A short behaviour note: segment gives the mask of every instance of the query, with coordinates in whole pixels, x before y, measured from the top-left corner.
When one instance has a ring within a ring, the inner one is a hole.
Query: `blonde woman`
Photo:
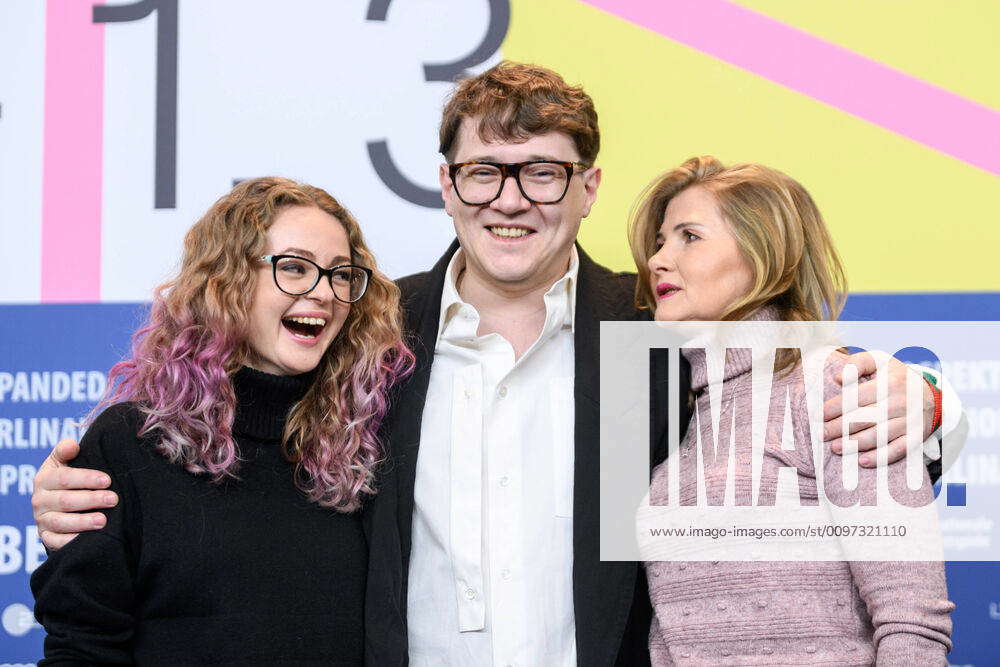
[[[646,568],[654,614],[649,640],[653,664],[741,664],[944,665],[950,645],[952,604],[948,599],[941,562],[831,562],[646,562]],[[754,163],[725,167],[711,156],[689,160],[655,180],[644,193],[631,223],[630,243],[639,271],[636,300],[653,311],[655,320],[817,320],[838,318],[847,290],[843,270],[827,228],[810,195],[800,184],[778,171]],[[745,423],[750,419],[748,402],[739,399],[751,392],[749,350],[728,351],[724,385],[734,389],[721,408],[720,424]],[[773,479],[781,466],[798,469],[800,491],[806,495],[816,493],[816,472],[812,459],[783,449],[780,438],[766,438],[762,478]],[[693,409],[710,414],[705,353],[683,350],[692,367]],[[649,493],[652,504],[664,504],[667,492],[667,466],[655,468]],[[682,440],[681,454],[711,428],[711,419],[698,419]],[[906,504],[917,506],[931,502],[931,486],[924,470],[924,483],[918,491],[904,491]],[[798,395],[791,403],[793,428],[802,429],[807,421],[803,396]],[[775,382],[794,382],[795,359],[778,358],[785,371]],[[822,476],[830,481],[840,474],[839,457],[829,457]],[[681,503],[693,502],[697,487],[681,485]],[[861,486],[876,470],[860,468]],[[823,484],[829,495],[841,484]],[[784,425],[780,424],[768,424],[769,435]],[[737,451],[750,443],[734,441]],[[718,465],[728,465],[728,458],[718,457]]]
[[[83,439],[74,465],[107,473],[120,501],[105,513],[103,529],[83,533],[53,554],[32,576],[36,615],[46,630],[45,655],[54,664],[363,664],[363,617],[368,551],[357,510],[364,495],[373,492],[373,470],[383,455],[376,433],[387,408],[387,389],[412,367],[412,356],[401,340],[398,288],[378,270],[352,215],[324,190],[279,178],[260,178],[243,182],[214,204],[186,235],[180,274],[155,292],[148,323],[134,335],[132,355],[109,371],[109,393]]]

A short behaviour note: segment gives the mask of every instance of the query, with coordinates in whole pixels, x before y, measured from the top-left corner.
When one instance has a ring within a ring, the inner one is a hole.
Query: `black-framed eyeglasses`
[[[539,204],[553,204],[563,200],[568,190],[570,181],[575,169],[579,173],[588,169],[588,165],[577,162],[567,162],[534,160],[515,163],[467,162],[448,164],[449,174],[459,199],[467,205],[486,205],[499,198],[508,177],[514,178],[521,193],[528,201]]]
[[[368,268],[351,264],[340,265],[325,269],[308,259],[293,255],[262,255],[259,260],[271,263],[274,282],[281,292],[294,296],[300,296],[308,293],[314,289],[322,277],[326,276],[335,296],[340,302],[353,303],[361,299],[367,289],[372,273]]]

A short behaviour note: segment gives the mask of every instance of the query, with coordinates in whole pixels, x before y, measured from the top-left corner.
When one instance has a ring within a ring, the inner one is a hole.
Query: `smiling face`
[[[314,369],[342,327],[350,311],[350,305],[335,298],[329,282],[325,277],[306,295],[292,296],[281,291],[274,282],[271,263],[261,260],[249,315],[249,344],[254,357],[247,364],[258,370],[277,375],[300,374]],[[308,258],[324,268],[351,262],[351,251],[347,233],[341,222],[318,207],[306,206],[292,206],[280,210],[267,232],[266,255],[288,254]]]
[[[667,205],[663,221],[656,238],[657,251],[648,261],[651,288],[656,299],[655,319],[659,321],[700,320],[718,320],[733,303],[750,292],[753,282],[752,270],[743,257],[728,224],[720,213],[714,196],[702,187],[692,185],[673,197]]]
[[[512,177],[505,180],[501,195],[489,204],[478,206],[464,204],[457,195],[446,165],[441,165],[439,176],[446,210],[453,220],[458,238],[465,254],[467,272],[486,285],[503,292],[519,292],[551,285],[565,273],[582,218],[590,213],[600,181],[600,170],[593,167],[581,173],[573,172],[565,198],[554,204],[535,204],[524,198]],[[580,157],[570,137],[560,132],[538,134],[521,143],[505,141],[485,142],[477,135],[478,119],[464,118],[458,134],[453,162],[485,162],[511,163],[539,160],[578,162]]]

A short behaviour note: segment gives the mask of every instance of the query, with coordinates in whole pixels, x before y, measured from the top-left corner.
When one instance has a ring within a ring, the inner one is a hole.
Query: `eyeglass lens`
[[[516,175],[524,194],[531,200],[538,203],[552,203],[562,199],[567,188],[567,170],[562,164],[541,162],[524,165]],[[500,169],[492,165],[476,163],[462,166],[455,174],[455,184],[462,199],[471,204],[486,203],[495,199],[500,193],[504,180]]]
[[[276,285],[284,292],[295,295],[305,294],[316,286],[320,278],[320,270],[318,266],[303,259],[287,257],[276,260],[274,271]],[[349,303],[359,300],[367,288],[367,273],[358,268],[352,267],[340,267],[333,272],[330,281],[332,288],[337,299]]]

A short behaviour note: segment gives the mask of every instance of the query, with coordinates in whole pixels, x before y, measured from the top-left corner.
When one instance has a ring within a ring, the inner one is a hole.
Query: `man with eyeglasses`
[[[417,370],[396,392],[384,430],[389,458],[376,495],[365,509],[370,555],[366,621],[367,663],[374,665],[633,665],[650,664],[647,645],[651,612],[644,575],[637,563],[599,561],[599,411],[598,338],[600,321],[644,319],[634,304],[635,273],[615,273],[593,262],[574,241],[596,198],[602,172],[595,164],[601,139],[591,97],[546,68],[507,62],[459,83],[444,108],[440,132],[440,184],[447,214],[453,218],[457,239],[430,271],[398,280]],[[56,534],[82,528],[59,512],[57,463],[50,460],[36,480],[36,518],[50,547],[64,543]]]
[[[595,164],[600,143],[596,112],[589,96],[548,69],[505,62],[481,75],[460,82],[446,104],[440,128],[440,151],[447,162],[438,169],[442,196],[459,238],[429,272],[401,279],[408,329],[414,337],[418,369],[400,393],[387,425],[394,465],[366,515],[371,541],[368,600],[394,600],[396,605],[369,604],[366,635],[371,664],[401,664],[405,637],[412,665],[649,665],[648,642],[651,613],[645,577],[636,563],[599,561],[599,322],[647,318],[635,308],[635,273],[615,273],[593,262],[575,242],[582,220],[590,213],[602,178]],[[659,414],[654,436],[666,434],[665,415]],[[902,365],[892,380],[897,391],[906,380]],[[685,367],[679,395],[686,395],[688,379]],[[904,455],[898,444],[890,456]],[[663,456],[658,444],[653,459]]]

